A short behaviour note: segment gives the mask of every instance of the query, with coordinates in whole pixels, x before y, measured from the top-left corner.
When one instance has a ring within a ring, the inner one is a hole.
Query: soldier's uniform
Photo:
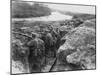
[[[45,49],[44,45],[44,41],[38,38],[36,38],[32,40],[28,43],[28,45],[30,49],[29,57],[28,57],[30,70],[32,72],[35,72],[33,71],[37,72],[38,71],[39,73],[41,71],[41,67],[43,63],[44,59]],[[35,71],[35,70],[36,70],[36,71]]]

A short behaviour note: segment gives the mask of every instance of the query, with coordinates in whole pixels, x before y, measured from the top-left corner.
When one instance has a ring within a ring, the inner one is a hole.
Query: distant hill
[[[12,1],[12,17],[15,18],[24,18],[35,17],[46,16],[51,14],[51,10],[46,6],[42,5],[44,4],[35,3],[32,5],[28,4],[30,3],[24,2]]]

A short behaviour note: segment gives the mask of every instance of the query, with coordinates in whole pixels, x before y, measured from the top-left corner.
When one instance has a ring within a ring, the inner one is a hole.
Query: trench
[[[61,32],[60,35],[61,36],[60,41],[59,39],[60,44],[56,51],[56,57],[52,59],[51,60],[51,64],[46,64],[46,65],[42,71],[43,72],[53,72],[64,71],[77,70],[82,70],[82,68],[78,65],[67,63],[67,60],[66,63],[60,63],[60,62],[57,56],[57,50],[58,50],[60,46],[64,44],[66,40],[62,40],[62,36],[63,38],[65,34],[66,36],[67,32]],[[47,59],[48,59],[48,58],[47,57]],[[49,62],[50,62],[50,61],[49,60]]]
[[[58,42],[61,44],[58,47],[56,47],[56,56],[54,57],[52,56],[53,55],[51,51],[51,54],[47,54],[47,55],[51,55],[51,56],[45,56],[46,59],[46,64],[44,64],[44,67],[41,68],[41,72],[54,72],[54,71],[61,71],[66,69],[66,70],[69,70],[69,66],[68,65],[67,66],[66,65],[60,64],[61,65],[57,64],[59,62],[57,58],[57,51],[59,48],[65,42],[65,40],[61,40],[61,38],[67,33],[61,32],[59,34],[61,36]],[[21,62],[18,62],[19,65],[18,66],[22,66],[23,67],[23,72],[20,73],[30,73],[29,64],[31,64],[28,62],[28,58],[26,56],[25,59],[26,61],[23,62],[22,65]],[[20,71],[18,71],[17,70],[13,68],[13,70],[15,70],[16,73],[18,72],[19,73]],[[33,70],[33,74],[34,72],[39,72],[37,70]],[[15,34],[18,34],[18,33],[15,33]],[[22,34],[20,34],[21,36]],[[66,67],[68,68],[66,69]],[[26,36],[26,35],[23,35]],[[47,52],[50,53],[50,52]],[[30,38],[30,37],[29,37]],[[58,39],[58,38],[57,38]],[[45,39],[44,39],[45,40]],[[56,45],[57,45],[57,44]],[[46,49],[47,50],[47,49]],[[54,50],[54,49],[53,49]],[[46,54],[46,53],[45,54]],[[21,60],[22,61],[22,60]],[[14,63],[13,63],[14,64]],[[16,64],[17,64],[17,63]],[[21,69],[20,69],[21,70]],[[24,70],[25,69],[25,70]]]
[[[59,63],[57,56],[57,52],[59,48],[63,43],[64,45],[65,40],[61,40],[61,38],[68,32],[60,32],[59,36],[60,35],[61,36],[58,42],[60,43],[58,47],[56,49],[56,57],[48,57],[50,58],[46,57],[47,62],[46,66],[42,69],[42,72],[51,72],[62,71],[66,68],[64,68],[66,65],[61,64],[57,64]],[[70,70],[69,66],[67,64],[67,68],[66,70]],[[57,39],[58,39],[58,38],[57,37]],[[49,61],[49,59],[50,59],[50,60]]]

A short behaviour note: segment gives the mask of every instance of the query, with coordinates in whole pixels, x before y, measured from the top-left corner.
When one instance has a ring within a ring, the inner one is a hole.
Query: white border
[[[10,0],[0,0],[0,75],[9,75],[10,73],[9,74],[10,70]],[[45,74],[52,75],[67,75],[65,74],[69,75],[73,75],[77,74],[75,75],[81,75],[79,74],[84,75],[98,75],[98,74],[100,75],[100,58],[99,60],[100,54],[100,41],[99,43],[100,39],[100,34],[99,36],[100,30],[99,32],[100,28],[99,30],[100,26],[100,20],[99,22],[100,18],[100,0],[29,0],[31,1],[35,1],[48,2],[63,3],[79,4],[95,5],[97,6],[97,70],[93,70],[81,71],[77,71],[61,72],[46,73],[42,73],[42,75],[47,75]]]

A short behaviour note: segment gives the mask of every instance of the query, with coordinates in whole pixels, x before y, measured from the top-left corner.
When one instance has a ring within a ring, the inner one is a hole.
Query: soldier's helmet
[[[32,32],[32,38],[37,38],[35,37],[39,38],[40,36],[38,33]]]

